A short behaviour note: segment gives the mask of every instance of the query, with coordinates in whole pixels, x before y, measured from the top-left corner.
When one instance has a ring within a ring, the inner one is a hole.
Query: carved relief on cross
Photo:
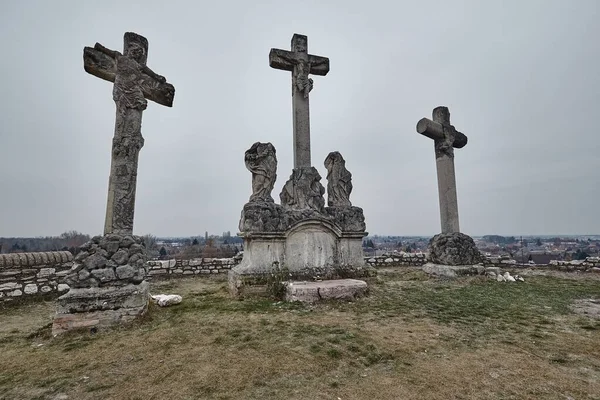
[[[105,47],[98,43],[93,47],[84,47],[84,70],[97,77],[114,83],[113,90],[113,99],[116,104],[116,118],[112,153],[106,216],[104,233],[131,234],[133,230],[134,211],[139,151],[145,142],[141,134],[142,111],[147,107],[147,99],[168,107],[172,106],[175,90],[172,84],[167,83],[165,78],[155,73],[146,66],[148,47],[148,40],[140,35],[128,31],[124,36],[124,54]]]
[[[329,58],[308,54],[308,47],[307,36],[294,33],[291,43],[291,51],[272,48],[269,54],[269,65],[273,68],[292,72],[293,119],[294,151],[294,168],[311,167],[310,144],[309,92],[313,89],[313,81],[308,74],[324,76],[329,72]]]
[[[417,124],[416,128],[417,132],[434,140],[434,146],[435,150],[441,223],[442,233],[460,232],[458,212],[455,172],[454,163],[454,148],[461,148],[465,146],[468,140],[466,135],[456,130],[454,126],[450,124],[450,113],[447,107],[441,106],[433,110],[433,120],[422,118]]]

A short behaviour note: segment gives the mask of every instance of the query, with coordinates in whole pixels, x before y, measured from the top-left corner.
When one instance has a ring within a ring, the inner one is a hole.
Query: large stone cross
[[[462,133],[457,131],[450,123],[450,113],[447,107],[441,106],[433,109],[433,121],[426,118],[421,119],[417,124],[417,132],[434,140],[437,172],[440,212],[442,233],[447,233],[460,232],[457,198],[454,159],[454,148],[463,148],[467,143],[467,137]]]
[[[269,55],[269,63],[272,68],[284,70],[292,72],[293,119],[294,161],[294,168],[311,167],[309,105],[309,93],[313,86],[313,80],[309,78],[309,74],[325,76],[329,71],[329,58],[308,54],[307,36],[294,33],[291,43],[291,51],[272,48]]]
[[[147,38],[128,31],[124,36],[124,54],[106,48],[98,43],[93,47],[84,47],[84,69],[89,73],[103,79],[114,83],[113,90],[113,99],[116,104],[116,120],[114,133],[106,215],[104,233],[132,234],[133,225],[138,161],[138,154],[144,143],[141,131],[142,112],[147,108],[147,99],[171,108],[175,91],[173,85],[167,83],[164,77],[157,74],[146,66],[148,47]]]

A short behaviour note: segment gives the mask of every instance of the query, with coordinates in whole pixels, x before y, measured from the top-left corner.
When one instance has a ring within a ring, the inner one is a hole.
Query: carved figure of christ
[[[329,72],[329,58],[308,54],[307,36],[294,34],[291,43],[291,51],[272,48],[269,54],[269,65],[273,68],[292,72],[293,120],[294,168],[311,167],[310,140],[309,94],[313,86],[313,80],[309,78],[309,74],[324,76]]]
[[[124,54],[106,48],[98,43],[93,47],[84,47],[84,68],[86,72],[113,83],[113,99],[116,104],[116,120],[113,140],[106,215],[104,233],[132,234],[133,228],[138,161],[139,152],[144,143],[141,131],[142,112],[147,108],[147,99],[172,108],[175,90],[172,84],[167,83],[165,78],[155,73],[146,66],[148,47],[147,38],[128,31],[124,36]]]
[[[440,207],[441,227],[442,233],[449,233],[460,232],[458,210],[456,184],[454,161],[454,148],[463,148],[467,143],[467,137],[462,133],[457,131],[450,123],[450,113],[447,107],[441,106],[433,109],[433,121],[423,117],[417,124],[417,132],[434,140],[438,185],[439,203]]]

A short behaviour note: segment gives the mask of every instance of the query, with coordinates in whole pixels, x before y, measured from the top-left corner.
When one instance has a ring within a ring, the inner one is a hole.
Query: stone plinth
[[[330,219],[306,219],[295,224],[284,232],[252,232],[239,234],[244,237],[244,252],[242,262],[229,272],[229,284],[231,293],[238,296],[242,295],[269,292],[269,286],[277,285],[285,281],[297,280],[310,281],[331,279],[368,277],[375,274],[374,268],[367,265],[363,257],[362,242],[365,232],[344,232]]]
[[[117,323],[128,321],[144,313],[148,304],[148,285],[145,279],[147,272],[145,249],[141,236],[110,234],[105,236],[97,236],[80,247],[80,253],[75,257],[73,265],[65,280],[71,289],[58,299],[58,307],[53,326],[55,334],[82,327],[97,326],[102,327]]]
[[[352,190],[351,173],[345,168],[345,161],[339,152],[330,153],[324,163],[328,173],[328,208],[323,197],[325,189],[320,182],[321,177],[316,168],[308,165],[296,165],[280,194],[281,205],[275,203],[270,194],[275,183],[277,162],[275,149],[272,144],[256,142],[245,154],[245,163],[252,175],[252,193],[248,203],[244,205],[239,224],[240,236],[244,238],[244,251],[242,261],[228,273],[230,292],[237,297],[252,294],[271,294],[280,297],[286,283],[292,281],[314,281],[372,276],[376,274],[375,269],[366,263],[363,256],[362,239],[367,235],[363,210],[359,207],[352,206],[349,197]]]
[[[342,279],[338,280],[332,280],[313,282],[290,282],[286,284],[286,301],[296,301],[312,303],[323,300],[340,300],[351,301],[363,296],[367,293],[368,287],[365,281],[353,279]]]
[[[74,288],[58,299],[58,308],[52,325],[52,334],[55,335],[76,329],[106,328],[115,325],[132,321],[146,312],[149,300],[149,286],[147,281],[137,285],[133,284],[117,287]]]
[[[452,233],[443,233],[436,235],[430,240],[429,249],[430,261],[435,264],[455,266],[462,265],[474,265],[483,262],[483,258],[471,237],[463,233],[456,232]]]

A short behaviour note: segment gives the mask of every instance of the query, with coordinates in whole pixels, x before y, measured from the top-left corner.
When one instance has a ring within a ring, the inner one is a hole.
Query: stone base
[[[431,263],[427,263],[422,266],[422,270],[428,274],[433,275],[446,277],[451,278],[455,278],[461,276],[478,275],[482,275],[486,273],[486,268],[481,265],[468,265],[456,266],[437,264]]]
[[[333,280],[314,282],[290,282],[286,284],[286,288],[285,301],[297,301],[311,303],[324,300],[339,300],[352,301],[367,294],[368,288],[366,281],[351,279],[343,279],[339,280]]]
[[[472,238],[465,234],[456,232],[454,233],[442,233],[434,236],[429,243],[429,257],[432,263],[436,264],[456,266],[468,266],[477,264],[483,261],[483,257],[477,248]]]
[[[117,287],[75,288],[58,298],[58,308],[52,325],[52,334],[56,335],[77,329],[104,328],[132,321],[146,312],[149,301],[149,284],[144,280],[140,285],[133,284]]]
[[[362,278],[376,275],[376,270],[365,262],[362,247],[362,238],[367,234],[363,232],[345,232],[328,219],[314,218],[296,223],[283,232],[249,232],[240,234],[244,239],[244,250],[242,262],[229,272],[229,291],[235,296],[244,296],[250,294],[261,294],[282,295],[282,284],[291,281],[320,281],[336,279]]]
[[[376,269],[366,264],[362,266],[351,268],[339,268],[335,270],[329,270],[331,279],[321,280],[315,281],[315,279],[323,279],[313,274],[303,274],[291,273],[287,271],[282,271],[276,268],[260,273],[245,271],[240,271],[234,268],[228,272],[228,285],[230,293],[236,297],[261,296],[270,296],[279,297],[284,295],[286,285],[291,281],[316,282],[316,283],[346,280],[355,280],[352,278],[364,278],[373,277],[377,275]]]

